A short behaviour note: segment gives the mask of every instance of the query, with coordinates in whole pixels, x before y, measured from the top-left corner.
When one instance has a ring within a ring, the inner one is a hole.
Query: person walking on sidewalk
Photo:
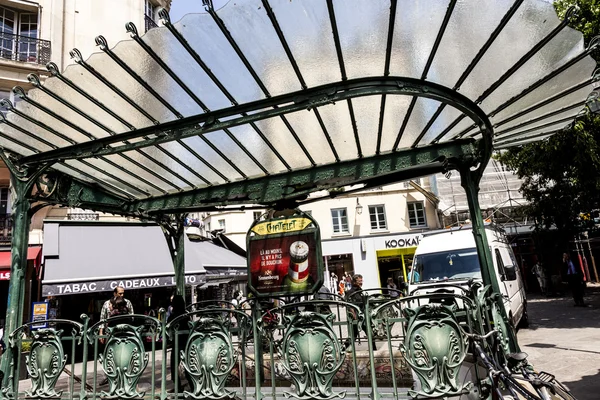
[[[355,274],[352,278],[352,284],[351,289],[346,292],[346,301],[354,304],[360,308],[361,312],[365,313],[365,303],[368,301],[366,293],[362,292],[363,276],[359,274]],[[359,330],[357,324],[353,323],[352,327],[355,340],[359,337]],[[362,325],[362,329],[366,334],[367,330],[366,319],[364,319]],[[351,309],[352,313],[348,316],[355,320],[359,319],[354,314],[354,309]],[[350,345],[350,338],[348,338],[345,343],[344,347],[348,348]],[[372,345],[373,350],[378,350],[374,339],[373,338]]]
[[[585,306],[583,297],[584,293],[584,283],[583,276],[580,269],[575,266],[573,262],[572,262],[568,253],[563,253],[563,261],[567,268],[567,275],[569,287],[572,293],[573,298],[576,306]]]

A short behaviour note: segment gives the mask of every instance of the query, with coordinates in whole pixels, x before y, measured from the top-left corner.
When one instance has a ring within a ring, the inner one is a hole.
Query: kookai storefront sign
[[[130,290],[176,286],[175,276],[162,276],[160,277],[139,278],[131,279],[121,279],[105,280],[71,283],[43,284],[42,289],[42,293],[43,297],[87,293],[113,291],[118,285]],[[190,274],[185,276],[185,281],[186,285],[198,285],[203,283],[207,280],[204,274]]]

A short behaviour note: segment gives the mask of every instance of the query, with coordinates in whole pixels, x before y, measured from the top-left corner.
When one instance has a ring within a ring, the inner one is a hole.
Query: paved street
[[[530,360],[536,369],[554,374],[559,380],[570,388],[578,400],[594,400],[600,398],[600,284],[588,285],[586,296],[587,308],[574,307],[572,298],[568,295],[560,297],[544,298],[537,296],[531,296],[528,300],[528,307],[531,324],[529,329],[523,329],[518,332],[518,337],[522,350],[530,355]]]

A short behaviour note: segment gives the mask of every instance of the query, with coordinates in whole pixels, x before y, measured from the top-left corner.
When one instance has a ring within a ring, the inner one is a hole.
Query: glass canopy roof
[[[592,88],[596,63],[589,55],[597,40],[584,49],[582,35],[558,19],[550,1],[534,0],[446,1],[346,0],[299,1],[281,0],[238,0],[216,11],[208,4],[206,13],[188,15],[173,25],[164,9],[160,14],[164,24],[140,37],[133,23],[126,26],[133,39],[113,45],[100,36],[95,40],[101,51],[84,60],[77,49],[70,52],[75,63],[61,73],[53,62],[46,67],[51,75],[42,85],[37,75],[28,76],[35,88],[26,93],[19,86],[13,90],[21,100],[14,106],[5,99],[1,103],[8,112],[0,125],[0,147],[17,155],[14,162],[21,166],[43,165],[105,192],[124,211],[135,214],[206,207],[229,203],[264,203],[299,198],[309,191],[379,178],[378,185],[399,177],[390,175],[403,169],[409,178],[425,171],[413,168],[467,155],[487,161],[493,146],[501,148],[542,139],[565,127],[581,111]]]

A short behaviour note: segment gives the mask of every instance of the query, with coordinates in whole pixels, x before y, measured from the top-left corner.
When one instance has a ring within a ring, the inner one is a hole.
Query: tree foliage
[[[522,211],[535,219],[538,229],[547,229],[554,225],[567,237],[582,229],[594,229],[591,213],[600,209],[600,116],[588,115],[578,119],[570,128],[546,140],[512,148],[496,157],[525,181],[520,189],[530,204]],[[576,2],[578,12],[569,25],[583,32],[586,46],[595,37],[600,34],[600,0],[580,0]],[[573,2],[566,0],[556,0],[555,7],[559,16],[563,17]],[[592,55],[598,60],[600,55],[597,49]]]

